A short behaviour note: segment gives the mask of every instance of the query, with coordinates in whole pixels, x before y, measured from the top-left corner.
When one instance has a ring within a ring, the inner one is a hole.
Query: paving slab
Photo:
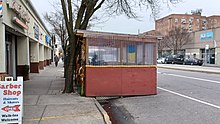
[[[39,99],[37,104],[40,105],[47,105],[62,104],[72,104],[76,103],[83,104],[89,102],[89,103],[93,103],[93,99],[91,98],[80,97],[75,94],[62,94],[60,95],[41,95]]]
[[[51,83],[50,90],[60,90],[64,88],[64,81],[54,81]]]
[[[76,104],[71,104],[55,105],[49,105],[47,106],[43,115],[43,118],[51,117],[55,117],[56,116],[58,118],[73,117],[88,116],[86,117],[90,116],[94,118],[100,118],[101,115],[100,112],[99,112],[94,104],[95,103],[83,103],[83,105],[75,103]]]
[[[23,120],[22,124],[39,124],[41,122],[38,120]],[[60,124],[62,124],[61,122]]]
[[[58,93],[58,95],[62,93],[63,90],[59,89],[61,90],[50,90],[48,91],[48,95],[57,95]]]
[[[23,119],[27,121],[34,121],[34,118],[36,121],[37,118],[41,118],[43,114],[46,107],[46,105],[36,105],[38,106],[34,105],[25,105],[24,108],[24,118]]]
[[[40,96],[38,95],[24,95],[24,105],[36,105],[38,100]]]
[[[45,120],[41,120],[39,124],[105,124],[105,123],[102,119],[102,118],[99,119],[95,118],[97,119],[92,118],[89,116],[79,116],[81,117],[64,118],[60,119],[58,118]]]
[[[39,89],[29,88],[25,88],[24,86],[24,95],[42,95],[47,94],[49,89],[45,89],[37,88]]]

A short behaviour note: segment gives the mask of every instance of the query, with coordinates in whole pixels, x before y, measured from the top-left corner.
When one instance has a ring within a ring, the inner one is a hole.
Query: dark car
[[[165,60],[165,63],[168,64],[183,64],[184,60],[184,55],[169,55],[171,56],[167,56]]]
[[[203,64],[203,60],[195,58],[185,58],[183,64],[188,65],[197,65],[201,66]]]
[[[183,64],[185,59],[184,56],[185,55],[179,55],[175,57],[174,64]]]
[[[166,57],[165,60],[165,64],[174,64],[175,62],[176,56],[174,55],[170,55]]]

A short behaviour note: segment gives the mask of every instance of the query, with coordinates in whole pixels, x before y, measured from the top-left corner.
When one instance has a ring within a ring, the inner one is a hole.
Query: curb
[[[199,70],[191,69],[187,68],[187,69],[182,68],[168,67],[156,66],[159,68],[163,68],[176,70],[189,71],[198,72],[207,73],[216,74],[220,74],[220,72],[209,71],[205,70]]]
[[[106,124],[111,124],[110,118],[109,117],[107,113],[98,102],[96,99],[93,99],[95,104],[102,116],[105,123]]]

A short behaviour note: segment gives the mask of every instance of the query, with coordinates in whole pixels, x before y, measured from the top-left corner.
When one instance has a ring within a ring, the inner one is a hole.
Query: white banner
[[[22,123],[23,107],[23,77],[18,77],[17,79],[19,80],[15,81],[14,82],[12,77],[6,77],[5,81],[0,81],[0,124],[17,123]]]

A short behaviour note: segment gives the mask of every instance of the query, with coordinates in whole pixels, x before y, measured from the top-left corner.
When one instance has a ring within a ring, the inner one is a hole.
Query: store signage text
[[[18,81],[0,81],[0,123],[20,123],[22,122],[23,104],[23,79],[22,77],[18,77]]]
[[[49,35],[46,35],[45,38],[47,43],[50,44],[51,44],[51,39]]]
[[[29,27],[24,23],[16,17],[14,17],[13,20],[13,22],[17,24],[21,27],[27,30],[28,30]]]
[[[8,1],[9,5],[9,8],[13,9],[16,14],[17,12],[17,14],[19,17],[20,18],[26,22],[29,23],[30,21],[30,17],[28,11],[15,0],[10,0]]]
[[[208,32],[200,34],[200,40],[207,40],[212,39],[214,35],[213,36],[213,32]]]
[[[39,27],[35,22],[34,24],[34,28],[33,26],[34,30],[34,39],[35,37],[38,41],[39,39]]]

